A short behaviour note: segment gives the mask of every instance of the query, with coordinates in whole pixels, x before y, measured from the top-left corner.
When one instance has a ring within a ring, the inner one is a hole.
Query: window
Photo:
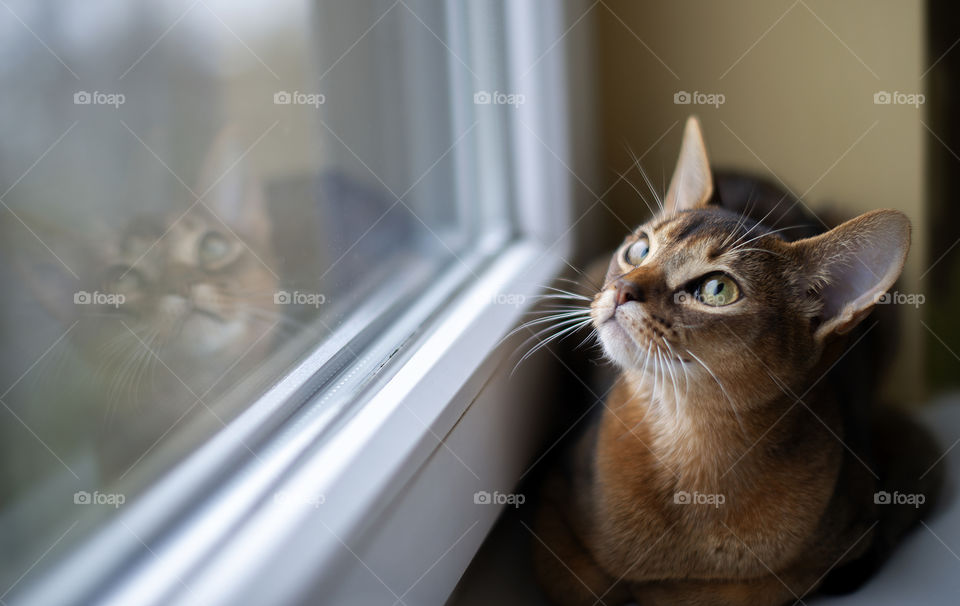
[[[566,210],[562,179],[543,185],[564,145],[555,101],[535,86],[550,75],[528,74],[548,45],[530,7],[430,1],[165,2],[149,4],[10,0],[0,12],[0,81],[0,186],[4,256],[0,377],[2,592],[29,603],[158,597],[182,589],[184,575],[199,576],[189,591],[204,595],[204,572],[224,565],[215,545],[242,526],[252,533],[264,508],[325,500],[324,481],[345,493],[343,469],[375,463],[363,476],[371,489],[398,482],[395,464],[412,473],[409,456],[470,402],[451,406],[536,290],[556,273]],[[328,507],[330,530],[351,528],[345,500]],[[310,494],[280,490],[312,468]],[[372,497],[359,489],[349,495],[354,505]],[[391,415],[401,404],[411,413],[401,422]]]

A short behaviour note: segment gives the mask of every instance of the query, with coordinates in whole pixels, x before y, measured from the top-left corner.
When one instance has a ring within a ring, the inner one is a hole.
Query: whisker
[[[651,193],[662,211],[663,207],[663,202],[661,198],[656,191],[649,177],[644,169],[637,159],[636,165],[638,170],[645,181]]]
[[[519,365],[538,351],[557,339],[561,339],[590,324],[592,320],[588,318],[561,330],[547,338],[542,340],[525,354],[521,358],[517,363],[511,375],[515,372]]]
[[[576,347],[577,350],[582,347],[592,339],[597,338],[598,334],[597,330],[594,327],[587,335]]]
[[[664,340],[664,344],[667,348],[674,359],[675,358],[680,364],[680,368],[686,372],[684,366],[683,361],[680,356],[676,353],[670,345],[668,341]],[[676,386],[676,377],[675,379],[675,388]]]
[[[585,285],[582,283],[572,279],[563,277],[560,277],[556,280],[559,281],[566,282],[578,288],[583,288],[588,285],[590,288],[594,288],[594,285],[591,280],[591,284]],[[585,294],[584,292],[579,294]]]
[[[581,307],[569,306],[550,306],[542,309],[526,312],[525,315],[542,314],[546,312],[571,313],[579,313],[585,315],[590,314],[590,309]]]
[[[576,318],[569,318],[540,329],[524,340],[520,345],[515,348],[514,353],[523,349],[529,344],[552,330],[564,329],[569,326],[581,324],[585,326],[587,322],[591,322],[593,320]],[[520,328],[526,328],[528,331],[533,332],[529,326]],[[513,333],[517,333],[519,329],[515,329]],[[505,341],[507,338],[501,339],[501,343]]]
[[[636,155],[632,148],[628,147],[628,151],[633,161],[632,167],[636,167],[647,184],[654,199],[656,201],[660,211],[662,212],[664,208],[663,201],[651,184],[650,180],[642,166],[640,159]]]
[[[680,400],[676,376],[673,369],[673,361],[667,360],[665,355],[664,363],[665,367],[669,373],[670,376],[675,398],[674,405],[676,414],[679,414],[679,410]]]
[[[735,236],[740,229],[741,229],[752,212],[755,201],[754,195],[756,190],[756,185],[754,184],[748,197],[747,202],[741,212],[736,224],[721,244],[721,248],[725,248],[730,239]]]
[[[786,259],[786,256],[780,253],[779,253],[765,249],[757,248],[749,247],[751,248],[741,248],[739,247],[734,251],[739,252],[759,252],[766,253],[782,258]]]
[[[564,260],[565,264],[576,272],[586,281],[586,287],[587,286],[593,289],[599,289],[599,286],[594,281],[590,275],[589,275],[583,270],[575,266]],[[562,281],[570,283],[582,289],[585,285],[583,283],[567,278],[560,277],[562,278],[557,278],[558,281]]]
[[[545,286],[544,288],[566,296],[576,298],[581,300],[590,301],[593,299],[585,295],[573,292],[563,289],[551,286]]]
[[[707,365],[688,349],[687,348],[687,353],[693,357],[710,375],[720,388],[730,405],[730,407],[740,427],[742,435],[746,440],[746,431],[743,425],[735,404],[725,388],[713,372]]]
[[[621,179],[629,185],[640,198],[644,203],[650,212],[651,216],[655,216],[657,213],[652,206],[648,203],[646,199],[641,192],[638,187],[632,183],[626,175],[626,172],[622,173],[618,171],[614,171],[619,175]]]
[[[565,303],[569,305],[581,305],[586,302],[582,299],[566,295],[552,294],[548,294],[536,295],[531,298],[538,300],[545,300],[554,303]],[[531,313],[536,313],[536,310],[531,310]]]
[[[786,197],[786,193],[765,215],[745,232],[738,240],[734,242],[733,246],[735,246],[739,243],[751,233],[757,226],[762,224],[773,211],[776,210],[785,199]]]
[[[511,337],[515,334],[525,329],[535,326],[556,321],[560,321],[555,327],[567,322],[585,319],[587,314],[589,314],[589,309],[584,312],[578,311],[572,311],[560,313],[538,318],[525,322],[514,329],[501,339],[501,343]]]
[[[799,225],[794,225],[776,229],[758,235],[744,242],[734,245],[731,249],[731,251],[735,251],[748,244],[759,239],[779,233],[790,229],[794,229],[809,226],[809,224],[797,224]]]

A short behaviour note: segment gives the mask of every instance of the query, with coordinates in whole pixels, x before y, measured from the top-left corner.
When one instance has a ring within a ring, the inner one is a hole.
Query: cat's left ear
[[[893,210],[877,210],[863,214],[823,234],[789,244],[802,254],[807,276],[823,304],[814,337],[821,341],[832,334],[844,334],[852,329],[867,316],[879,299],[894,283],[901,273],[910,245],[910,222],[903,213]]]
[[[687,119],[679,157],[664,202],[664,211],[668,214],[706,206],[711,198],[714,188],[712,176],[700,123],[694,115]]]

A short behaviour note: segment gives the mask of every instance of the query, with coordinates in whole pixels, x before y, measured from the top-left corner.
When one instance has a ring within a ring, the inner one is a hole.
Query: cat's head
[[[666,390],[699,388],[699,394],[714,392],[723,407],[730,397],[741,400],[756,398],[773,385],[801,380],[820,362],[826,347],[860,323],[901,272],[910,243],[910,223],[902,213],[890,209],[868,212],[818,236],[790,242],[774,230],[715,205],[713,179],[698,121],[691,117],[686,126],[680,156],[660,212],[629,235],[613,255],[603,286],[591,303],[591,317],[606,355],[637,381]]]
[[[261,214],[261,200],[239,198],[234,200],[207,201],[207,205],[198,204],[189,211],[156,217],[146,216],[136,218],[100,251],[101,265],[95,270],[98,292],[123,296],[122,305],[97,305],[100,312],[114,315],[135,330],[142,330],[173,355],[195,360],[212,355],[240,356],[268,325],[259,320],[266,306],[272,307],[272,297],[277,288],[277,280],[268,264],[272,262],[268,244],[261,234],[269,224]]]
[[[134,212],[132,217],[98,217],[95,231],[72,231],[59,224],[42,235],[60,255],[59,259],[41,249],[21,260],[20,270],[35,298],[63,324],[78,323],[73,338],[79,353],[114,382],[130,365],[129,359],[141,359],[147,349],[193,389],[205,390],[220,373],[256,348],[270,347],[272,340],[268,330],[280,317],[273,298],[279,284],[271,239],[272,224],[260,182],[243,158],[234,133],[226,130],[210,147],[193,190],[201,200],[187,200],[160,214]]]

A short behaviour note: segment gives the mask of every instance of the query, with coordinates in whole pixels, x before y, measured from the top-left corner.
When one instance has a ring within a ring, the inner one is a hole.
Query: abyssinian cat
[[[659,213],[628,236],[611,258],[602,287],[581,313],[620,373],[604,404],[558,465],[549,471],[535,525],[535,564],[540,585],[554,604],[595,604],[773,606],[794,602],[819,589],[851,590],[878,566],[895,543],[929,509],[939,481],[937,472],[921,477],[938,455],[930,437],[906,416],[877,406],[873,399],[876,365],[864,360],[864,342],[872,326],[861,324],[901,272],[910,244],[910,222],[897,210],[874,210],[819,234],[793,239],[767,219],[775,208],[753,217],[741,182],[715,184],[698,121],[691,117],[686,126],[678,163]]]
[[[33,298],[59,322],[61,333],[70,328],[61,351],[70,351],[69,373],[38,371],[54,394],[25,390],[34,401],[21,406],[39,428],[72,419],[75,438],[96,436],[101,482],[108,482],[124,473],[193,410],[201,410],[242,374],[262,364],[284,326],[283,308],[275,306],[279,270],[272,240],[273,225],[260,180],[242,158],[235,131],[227,127],[216,137],[205,156],[192,189],[201,197],[151,215],[135,208],[127,218],[100,217],[99,233],[71,231],[63,225],[40,230],[65,262],[36,246],[15,249],[19,273]],[[68,451],[76,445],[53,446]]]

